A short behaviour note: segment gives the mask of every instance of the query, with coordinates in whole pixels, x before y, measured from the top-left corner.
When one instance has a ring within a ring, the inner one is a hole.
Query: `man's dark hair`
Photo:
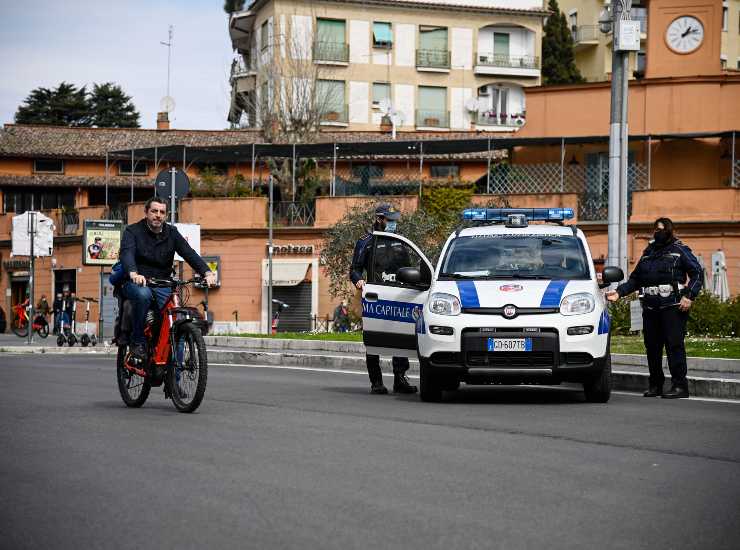
[[[145,203],[144,208],[145,206],[145,212],[149,210],[152,203],[154,203],[163,204],[167,209],[167,204],[165,200],[159,197],[154,196],[148,199]]]
[[[666,217],[662,217],[655,220],[654,224],[653,229],[657,229],[658,224],[662,224],[667,231],[673,236],[674,230],[674,225],[671,219]]]

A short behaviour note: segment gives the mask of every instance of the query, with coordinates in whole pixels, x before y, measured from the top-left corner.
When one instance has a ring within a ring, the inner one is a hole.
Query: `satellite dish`
[[[392,107],[390,100],[387,98],[385,98],[379,101],[379,107],[381,111],[385,114],[390,114],[390,109],[391,111]]]
[[[169,113],[173,111],[176,105],[174,98],[170,96],[163,96],[160,101],[160,107],[161,111]]]
[[[465,101],[465,107],[468,111],[473,112],[475,112],[479,110],[479,102],[477,98],[471,97]]]
[[[392,110],[390,114],[389,115],[392,121],[392,122],[395,126],[399,126],[403,125],[404,121],[404,117],[403,112],[399,111]]]

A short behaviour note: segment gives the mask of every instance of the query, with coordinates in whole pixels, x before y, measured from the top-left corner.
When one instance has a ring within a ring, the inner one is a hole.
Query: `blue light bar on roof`
[[[476,221],[503,222],[507,221],[509,215],[514,214],[525,215],[528,221],[562,221],[574,218],[574,212],[572,208],[470,208],[464,210],[462,214],[463,220]]]

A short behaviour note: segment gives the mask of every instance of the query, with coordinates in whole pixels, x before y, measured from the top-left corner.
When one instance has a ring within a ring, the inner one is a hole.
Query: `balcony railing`
[[[242,58],[238,60],[234,60],[231,67],[231,79],[241,78],[255,73],[255,70],[248,65]]]
[[[320,122],[329,124],[333,123],[344,124],[348,124],[348,108],[347,104],[342,106],[325,106],[321,109]]]
[[[416,51],[416,64],[417,68],[444,69],[450,69],[451,59],[451,53],[447,50],[436,50],[420,49]]]
[[[79,227],[79,211],[68,211],[61,213],[61,217],[62,235],[76,235]]]
[[[315,222],[316,208],[314,202],[307,203],[291,202],[278,202],[275,206],[275,216],[280,224],[288,226],[313,226]]]
[[[480,125],[495,126],[520,127],[524,125],[526,119],[521,115],[510,115],[489,111],[487,112],[479,112],[476,117],[476,124]]]
[[[449,128],[449,111],[435,110],[428,110],[420,109],[416,111],[416,127],[442,128]]]
[[[594,42],[598,41],[600,34],[599,26],[593,25],[582,25],[580,26],[575,26],[571,28],[573,39],[575,45],[586,42]]]
[[[484,66],[502,68],[513,68],[536,69],[540,69],[540,60],[538,56],[521,55],[517,56],[486,53],[479,53],[476,57],[476,64],[480,66]]]
[[[102,218],[108,220],[122,220],[124,224],[127,224],[128,218],[128,204],[124,204],[113,207],[110,207],[103,212]]]
[[[349,62],[349,45],[345,43],[333,42],[315,42],[313,49],[313,60],[317,62],[328,63],[337,63],[344,64]]]

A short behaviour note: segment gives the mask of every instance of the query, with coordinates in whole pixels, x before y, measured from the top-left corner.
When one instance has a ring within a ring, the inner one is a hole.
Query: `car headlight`
[[[595,300],[592,294],[588,293],[578,293],[567,296],[561,301],[560,312],[563,315],[571,315],[586,314],[592,312],[595,307]]]
[[[445,293],[433,293],[429,302],[429,308],[430,312],[440,315],[448,315],[453,316],[461,314],[461,305],[459,299],[453,295]]]

